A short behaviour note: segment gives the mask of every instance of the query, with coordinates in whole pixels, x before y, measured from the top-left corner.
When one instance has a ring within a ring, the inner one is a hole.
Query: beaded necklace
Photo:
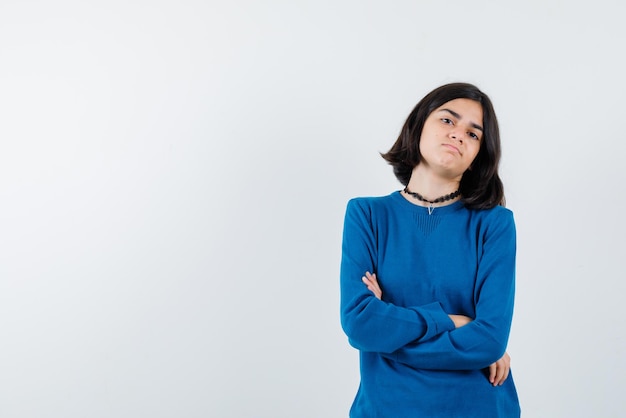
[[[444,202],[455,198],[460,195],[460,189],[454,192],[437,198],[433,200],[428,200],[418,193],[409,190],[408,185],[404,188],[404,192],[410,195],[416,199],[423,202],[429,203],[428,210],[430,216],[434,210],[433,204],[438,203]]]

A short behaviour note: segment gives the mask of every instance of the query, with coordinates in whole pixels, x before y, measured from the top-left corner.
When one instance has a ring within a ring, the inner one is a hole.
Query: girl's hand
[[[380,300],[382,300],[382,291],[377,281],[376,275],[369,272],[366,272],[362,279],[363,282],[367,287],[374,295],[374,296]]]
[[[490,383],[494,386],[502,385],[507,378],[509,374],[510,368],[510,357],[506,351],[502,358],[497,361],[489,366],[489,379]]]
[[[455,328],[459,328],[470,323],[473,319],[467,316],[463,315],[452,314],[448,314],[448,315],[453,322],[454,322]]]

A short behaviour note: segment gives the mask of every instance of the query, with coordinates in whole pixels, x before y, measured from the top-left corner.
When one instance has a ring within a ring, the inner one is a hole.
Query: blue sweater
[[[487,210],[469,210],[460,201],[436,209],[429,216],[428,209],[408,202],[398,191],[388,196],[352,199],[348,204],[345,218],[341,267],[341,323],[351,345],[359,350],[361,382],[350,412],[352,418],[376,417],[397,418],[412,417],[513,418],[521,415],[512,375],[500,386],[494,388],[488,380],[487,367],[502,357],[506,349],[512,319],[514,298],[516,238],[512,211],[500,206]],[[377,299],[360,280],[366,271],[376,273],[383,292],[382,301]],[[470,323],[457,329],[447,314],[462,314],[475,319]]]

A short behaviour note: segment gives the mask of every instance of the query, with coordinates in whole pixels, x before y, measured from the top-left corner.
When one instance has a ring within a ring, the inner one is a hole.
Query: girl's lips
[[[443,144],[443,146],[457,152],[459,154],[460,154],[460,150],[456,147],[450,144]]]

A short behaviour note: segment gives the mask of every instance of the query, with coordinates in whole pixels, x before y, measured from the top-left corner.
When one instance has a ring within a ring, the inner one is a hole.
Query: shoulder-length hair
[[[479,151],[470,168],[463,174],[460,184],[462,199],[466,207],[474,209],[488,209],[505,203],[503,185],[498,173],[498,167],[501,154],[501,149],[498,123],[490,98],[475,86],[467,83],[451,83],[439,87],[427,94],[412,110],[403,126],[398,138],[389,151],[380,155],[392,165],[395,176],[405,187],[409,182],[413,168],[421,162],[419,147],[423,126],[428,116],[435,110],[444,104],[452,100],[462,98],[476,101],[482,106],[483,116],[483,136]]]

